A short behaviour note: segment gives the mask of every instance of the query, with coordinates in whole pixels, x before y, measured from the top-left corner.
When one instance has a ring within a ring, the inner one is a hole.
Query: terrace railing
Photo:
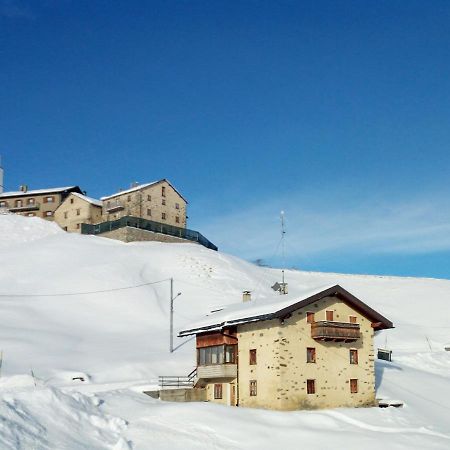
[[[126,227],[131,227],[176,237],[196,242],[207,248],[218,251],[217,247],[200,233],[197,231],[166,224],[132,216],[125,216],[118,219],[104,222],[97,224],[81,224],[81,234],[87,234],[96,235],[104,233]]]

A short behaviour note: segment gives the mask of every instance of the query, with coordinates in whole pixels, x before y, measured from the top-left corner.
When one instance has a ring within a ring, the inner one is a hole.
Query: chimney
[[[28,190],[28,186],[26,185],[21,185],[19,189],[20,189],[21,192],[26,193]]]
[[[246,290],[244,291],[243,292],[243,296],[242,294],[243,302],[245,302],[251,301],[251,291]]]

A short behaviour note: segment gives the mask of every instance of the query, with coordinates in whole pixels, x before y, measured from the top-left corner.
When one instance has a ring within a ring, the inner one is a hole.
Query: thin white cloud
[[[338,253],[359,255],[387,253],[408,254],[419,254],[450,250],[450,199],[431,196],[427,199],[419,198],[391,203],[387,200],[367,199],[356,204],[353,200],[342,198],[334,200],[305,195],[293,195],[288,199],[284,198],[283,204],[274,199],[252,207],[244,208],[222,217],[217,217],[202,227],[205,234],[218,244],[222,250],[250,259],[262,258],[271,261],[280,238],[279,211],[285,209],[287,222],[286,255],[288,261],[322,255],[334,255]]]

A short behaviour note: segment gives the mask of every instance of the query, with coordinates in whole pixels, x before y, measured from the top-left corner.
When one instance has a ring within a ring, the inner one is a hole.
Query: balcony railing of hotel
[[[311,336],[313,339],[327,341],[338,341],[351,342],[360,338],[360,325],[356,323],[328,321],[319,321],[311,323]]]
[[[98,224],[81,224],[81,234],[90,234],[95,235],[104,233],[126,227],[131,227],[153,232],[167,235],[196,242],[207,248],[214,250],[218,249],[216,246],[200,233],[197,231],[166,224],[132,216],[125,216],[118,219],[110,221],[106,221]]]
[[[109,204],[106,205],[105,210],[107,213],[112,213],[123,210],[125,207],[122,203],[118,202],[114,202],[116,203]]]
[[[39,210],[40,206],[40,203],[36,202],[34,203],[25,204],[13,206],[8,207],[9,211],[13,212],[20,211],[28,211]]]

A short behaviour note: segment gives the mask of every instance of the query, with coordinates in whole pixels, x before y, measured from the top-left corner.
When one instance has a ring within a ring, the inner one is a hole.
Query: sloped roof
[[[4,192],[0,194],[0,198],[4,198],[20,196],[34,195],[38,195],[65,192],[76,192],[81,193],[81,189],[77,186],[66,186],[68,187],[49,188],[45,189],[31,190],[27,190],[26,192],[20,191],[16,191]]]
[[[296,296],[285,300],[256,302],[252,301],[231,305],[230,307],[210,315],[198,322],[193,324],[187,329],[180,331],[179,336],[181,337],[212,330],[218,330],[226,326],[234,326],[240,324],[264,320],[268,320],[286,317],[294,311],[307,306],[323,298],[331,296],[337,297],[371,320],[374,325],[374,330],[393,328],[392,322],[371,308],[366,304],[338,285],[332,285],[305,291],[300,297]]]
[[[76,192],[73,192],[72,194],[77,197],[88,202],[96,206],[102,207],[102,205],[103,205],[101,201],[87,196]]]
[[[101,197],[100,201],[101,200],[104,201],[115,197],[130,193],[144,189],[153,185],[155,185],[159,184],[163,182],[167,182],[178,194],[187,204],[188,202],[183,196],[173,185],[169,180],[165,179],[160,180],[148,183],[138,185],[132,188],[122,191],[117,192],[108,196]]]

